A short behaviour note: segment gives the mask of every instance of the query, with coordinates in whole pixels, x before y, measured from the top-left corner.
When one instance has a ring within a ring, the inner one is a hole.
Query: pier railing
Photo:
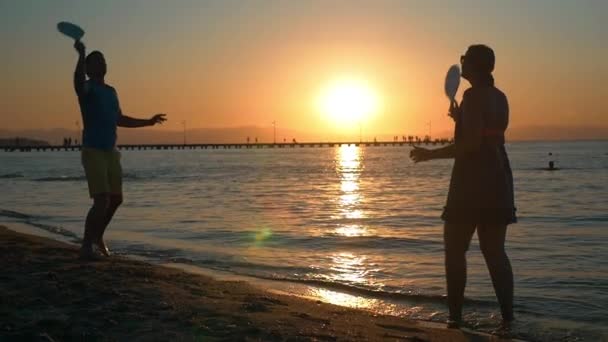
[[[214,143],[192,144],[121,144],[117,145],[117,149],[122,150],[185,150],[208,149],[250,149],[273,148],[317,148],[343,146],[353,146],[376,147],[392,146],[393,147],[419,145],[443,145],[453,142],[450,140],[435,140],[433,141],[386,141],[364,142],[303,142],[263,143]],[[40,146],[1,146],[0,150],[7,152],[30,152],[37,151],[41,152],[54,151],[78,151],[83,147],[80,145],[42,145]]]

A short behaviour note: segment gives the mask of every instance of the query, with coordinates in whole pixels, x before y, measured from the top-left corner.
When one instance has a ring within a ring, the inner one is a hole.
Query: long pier
[[[419,145],[444,145],[452,142],[447,140],[435,140],[433,141],[401,141],[349,142],[318,142],[262,143],[217,143],[195,144],[123,144],[117,145],[117,149],[122,150],[171,150],[222,149],[251,149],[274,148],[284,149],[287,148],[317,148],[343,146],[354,146],[377,147],[391,146],[393,147]],[[59,151],[79,151],[83,147],[80,145],[42,145],[40,146],[2,146],[0,149],[6,152],[36,152]]]

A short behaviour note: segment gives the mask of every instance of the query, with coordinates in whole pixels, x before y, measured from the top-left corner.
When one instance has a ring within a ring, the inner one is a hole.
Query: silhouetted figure
[[[256,136],[255,138],[255,142],[257,145],[258,141],[258,139]]]
[[[90,197],[93,198],[93,205],[90,209],[86,218],[84,235],[80,254],[83,259],[96,259],[100,257],[93,249],[93,245],[97,246],[102,254],[109,256],[109,251],[103,239],[103,235],[115,212],[122,202],[122,172],[120,162],[120,154],[116,149],[116,132],[117,126],[126,127],[137,127],[152,126],[166,121],[164,114],[158,114],[149,119],[137,119],[124,115],[120,108],[116,90],[105,83],[106,63],[103,53],[95,50],[85,57],[85,46],[81,41],[75,41],[74,48],[78,51],[79,57],[74,75],[74,87],[77,95],[83,121],[82,144],[82,162],[88,183]]]
[[[513,318],[513,276],[510,262],[504,248],[507,224],[516,223],[512,174],[505,147],[504,133],[508,125],[509,109],[506,95],[495,87],[492,73],[495,59],[493,51],[485,45],[472,45],[461,58],[462,70],[462,77],[468,80],[472,87],[466,90],[460,106],[453,106],[451,114],[456,123],[454,144],[435,150],[416,148],[411,152],[412,159],[416,162],[442,158],[455,158],[447,201],[442,217],[445,222],[444,228],[445,260],[449,308],[451,325],[458,325],[462,318],[462,310],[466,280],[466,255],[473,233],[477,230],[480,246],[491,276],[497,298],[500,304],[504,327],[508,327]]]
[[[558,169],[555,167],[555,163],[552,156],[553,156],[551,152],[548,153],[549,159],[548,166],[547,170],[552,171],[554,171]]]

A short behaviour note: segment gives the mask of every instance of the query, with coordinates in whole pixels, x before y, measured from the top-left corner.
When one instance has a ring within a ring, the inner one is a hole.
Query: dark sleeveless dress
[[[462,155],[457,155],[454,161],[447,202],[442,215],[443,221],[451,223],[474,224],[511,224],[517,221],[515,213],[513,182],[512,172],[505,147],[504,133],[508,125],[509,115],[508,101],[504,93],[492,85],[470,88],[465,92],[460,108],[462,109],[460,117],[456,118],[455,141],[457,149],[463,138],[465,119],[468,111],[471,116],[471,108],[483,111],[481,115],[483,124],[483,139],[479,151]]]

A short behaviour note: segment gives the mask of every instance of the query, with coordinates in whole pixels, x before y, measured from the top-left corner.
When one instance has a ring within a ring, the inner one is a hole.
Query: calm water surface
[[[452,162],[447,159],[414,165],[408,158],[410,147],[341,147],[333,148],[310,148],[168,151],[123,151],[125,201],[107,232],[108,239],[117,252],[141,256],[160,263],[171,262],[267,280],[288,280],[295,292],[337,304],[359,307],[412,318],[445,321],[442,226],[439,216],[445,201]],[[507,246],[516,277],[516,336],[532,340],[608,340],[608,142],[514,143],[508,146],[515,178],[519,223],[509,227]],[[29,226],[69,238],[82,236],[83,218],[90,204],[78,152],[0,153],[0,223]],[[466,322],[476,329],[490,331],[499,323],[499,313],[488,274],[475,237],[469,252]],[[548,152],[552,152],[560,171],[543,171],[549,160]]]

